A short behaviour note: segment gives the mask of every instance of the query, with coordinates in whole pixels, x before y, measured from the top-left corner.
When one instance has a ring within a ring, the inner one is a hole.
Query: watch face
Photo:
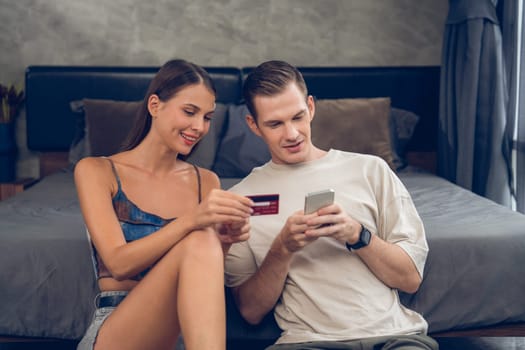
[[[371,235],[370,231],[363,226],[362,227],[358,242],[352,245],[346,243],[347,248],[350,250],[354,250],[362,248],[368,245],[370,241],[371,237]]]
[[[363,228],[360,235],[360,240],[365,246],[369,244],[371,238],[371,234],[370,231],[363,226]]]

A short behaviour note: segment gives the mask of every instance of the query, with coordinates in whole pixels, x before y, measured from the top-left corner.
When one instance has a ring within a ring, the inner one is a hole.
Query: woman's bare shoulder
[[[93,171],[105,169],[109,167],[110,167],[110,161],[105,157],[86,157],[79,160],[75,166],[74,172],[78,172]]]
[[[220,188],[220,182],[219,178],[216,173],[208,169],[204,168],[198,167],[204,189],[208,191],[214,188]]]
[[[111,164],[108,158],[102,157],[85,157],[78,162],[75,166],[74,171],[75,180],[77,181],[88,178],[92,180],[107,177],[111,174]]]

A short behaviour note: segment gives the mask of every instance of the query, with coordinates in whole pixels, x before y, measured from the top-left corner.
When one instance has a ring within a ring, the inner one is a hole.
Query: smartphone
[[[335,191],[332,189],[328,189],[309,193],[305,196],[305,200],[304,213],[309,214],[314,212],[321,208],[329,205],[334,202]]]

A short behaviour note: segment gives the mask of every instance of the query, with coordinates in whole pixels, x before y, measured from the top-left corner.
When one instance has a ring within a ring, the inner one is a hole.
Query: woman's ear
[[[157,116],[159,108],[160,108],[160,102],[161,102],[159,98],[156,94],[153,94],[149,96],[147,104],[148,110],[151,116],[154,118]]]
[[[256,122],[253,116],[249,115],[246,115],[246,121],[249,127],[252,131],[254,133],[258,136],[260,137],[261,135]]]

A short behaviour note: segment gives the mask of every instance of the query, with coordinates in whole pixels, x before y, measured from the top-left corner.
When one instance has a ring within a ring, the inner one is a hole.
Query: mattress
[[[93,307],[93,296],[96,290],[88,243],[75,190],[72,173],[65,171],[45,178],[25,191],[0,203],[0,287],[0,335],[77,339],[82,336],[89,323]]]
[[[429,249],[423,282],[418,292],[411,295],[400,293],[401,301],[406,305],[423,314],[429,323],[429,331],[435,332],[444,330],[477,327],[504,322],[523,322],[525,318],[525,215],[511,210],[473,193],[434,175],[422,172],[410,172],[399,175],[411,195],[425,227]]]
[[[425,275],[419,291],[414,294],[400,293],[401,301],[409,307],[423,314],[429,324],[430,332],[482,326],[505,322],[525,321],[525,275],[525,216],[476,195],[432,174],[416,171],[405,171],[399,175],[411,194],[425,227],[430,250],[425,268]],[[45,178],[24,192],[0,203],[0,310],[0,335],[80,339],[90,321],[94,306],[93,299],[97,291],[91,260],[89,246],[75,190],[72,171],[62,171]]]

